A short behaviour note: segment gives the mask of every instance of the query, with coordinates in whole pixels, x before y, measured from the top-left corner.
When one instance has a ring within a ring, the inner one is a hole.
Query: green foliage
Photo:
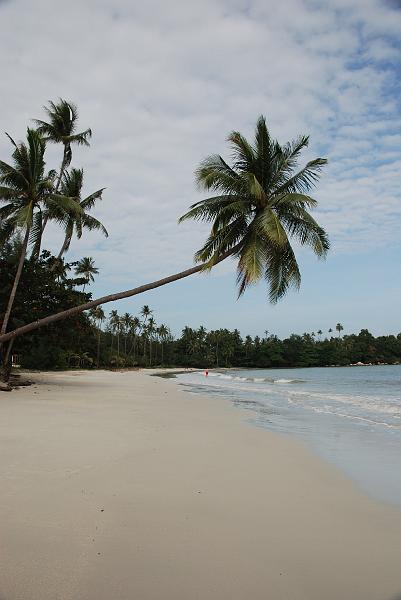
[[[204,367],[258,367],[262,368],[277,367],[305,367],[355,364],[359,362],[376,364],[401,362],[401,334],[375,338],[368,330],[364,329],[358,334],[345,335],[342,339],[332,337],[317,341],[314,335],[307,333],[301,335],[293,334],[281,341],[275,334],[264,338],[247,336],[243,340],[237,330],[231,331],[224,329],[207,332],[203,326],[196,330],[185,326],[179,339],[173,342],[168,350],[171,356],[172,363],[182,366]]]
[[[72,102],[61,99],[56,103],[49,100],[48,106],[43,107],[48,119],[47,121],[38,119],[34,119],[37,126],[38,133],[47,141],[54,143],[60,143],[64,145],[64,154],[62,167],[60,175],[62,175],[63,169],[70,165],[72,158],[71,144],[89,146],[89,141],[93,133],[89,128],[82,132],[77,132],[78,112],[77,106]]]
[[[291,242],[295,241],[301,245],[308,245],[319,258],[324,258],[329,248],[328,236],[308,212],[318,203],[308,194],[318,180],[321,169],[327,163],[326,159],[318,158],[308,162],[301,170],[296,171],[300,152],[308,146],[309,137],[303,136],[283,146],[270,137],[263,115],[257,122],[253,146],[238,132],[232,132],[228,138],[232,151],[232,163],[231,167],[220,155],[211,155],[203,161],[195,173],[199,188],[219,194],[193,204],[190,209],[180,220],[193,219],[212,223],[211,232],[205,244],[195,255],[196,261],[206,263],[204,268],[211,268],[223,254],[232,253],[237,259],[237,281],[240,295],[252,284],[264,277],[268,283],[270,302],[277,302],[287,291],[289,287],[299,287],[302,278]]]
[[[46,173],[45,152],[47,145],[37,131],[27,128],[27,142],[16,143],[11,137],[9,138],[14,148],[12,155],[13,165],[0,160],[0,199],[5,205],[0,208],[0,242],[5,240],[19,230],[29,230],[31,234],[31,242],[35,243],[41,235],[42,229],[42,215],[44,211],[51,211],[58,207],[58,221],[63,222],[67,212],[76,216],[82,212],[80,205],[71,198],[55,192],[53,172]]]
[[[90,294],[85,294],[75,289],[82,280],[67,277],[69,265],[63,264],[63,273],[60,268],[56,278],[50,269],[55,258],[44,250],[37,261],[26,260],[17,292],[14,308],[10,320],[9,327],[15,328],[33,319],[40,318],[48,314],[72,307],[90,298]],[[55,326],[50,326],[33,334],[17,338],[12,352],[20,356],[22,365],[31,368],[64,368],[70,366],[69,353],[77,353],[88,352],[92,358],[95,354],[96,342],[92,325],[87,315],[79,314]],[[12,285],[16,266],[19,256],[19,241],[15,240],[5,244],[0,250],[0,279],[2,283],[0,290],[0,321],[2,320]]]

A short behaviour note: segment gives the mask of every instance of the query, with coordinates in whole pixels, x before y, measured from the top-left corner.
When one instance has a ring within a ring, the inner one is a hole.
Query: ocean
[[[249,411],[249,419],[252,424],[283,434],[293,435],[301,439],[325,460],[335,465],[372,497],[401,507],[401,365],[381,365],[375,366],[341,367],[289,369],[234,369],[209,372],[208,378],[203,372],[194,372],[177,375],[178,380],[193,393],[209,394],[230,399],[236,406]]]

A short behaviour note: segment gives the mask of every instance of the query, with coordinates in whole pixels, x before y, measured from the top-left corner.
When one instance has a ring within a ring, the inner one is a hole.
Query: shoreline
[[[137,371],[73,371],[36,374],[38,382],[0,397],[2,500],[0,528],[1,571],[0,596],[6,600],[62,600],[124,600],[128,598],[186,600],[194,598],[220,600],[295,598],[299,600],[392,600],[401,590],[400,560],[401,516],[398,510],[369,498],[335,468],[323,462],[298,440],[251,426],[244,418],[244,411],[203,394],[190,395],[173,380],[152,376],[162,369]]]

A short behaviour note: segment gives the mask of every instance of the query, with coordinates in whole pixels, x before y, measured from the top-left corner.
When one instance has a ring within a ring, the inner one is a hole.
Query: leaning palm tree
[[[322,167],[328,162],[320,157],[310,161],[298,171],[297,164],[301,152],[308,144],[308,137],[302,136],[295,141],[282,146],[270,137],[264,117],[260,117],[257,123],[254,145],[250,144],[239,132],[233,132],[228,138],[232,148],[233,159],[231,167],[220,155],[214,155],[204,160],[196,173],[198,183],[201,189],[213,191],[213,196],[194,204],[180,220],[193,219],[211,223],[211,232],[205,244],[194,256],[198,264],[168,277],[128,290],[105,296],[21,327],[0,339],[9,339],[101,304],[136,295],[209,269],[232,255],[237,261],[239,296],[250,285],[265,277],[269,287],[269,300],[276,303],[292,286],[299,287],[301,277],[294,251],[290,243],[294,240],[302,245],[308,245],[319,258],[325,257],[329,247],[327,234],[309,213],[318,203],[308,194],[318,180]]]
[[[78,110],[75,104],[60,98],[57,103],[49,101],[49,105],[43,107],[48,119],[47,121],[38,119],[34,119],[39,134],[47,141],[53,143],[61,143],[63,146],[63,156],[55,186],[56,191],[59,189],[65,169],[70,165],[72,158],[72,144],[90,146],[89,141],[92,135],[91,129],[89,128],[81,132],[77,132]],[[35,247],[35,254],[39,256],[41,239],[50,215],[45,215],[42,224],[42,231]]]
[[[97,200],[101,200],[104,188],[97,191],[82,199],[81,194],[83,183],[83,170],[79,169],[72,169],[70,173],[66,172],[64,174],[60,190],[63,195],[75,198],[80,205],[82,212],[78,215],[74,212],[68,215],[64,221],[65,237],[57,258],[53,265],[51,270],[55,270],[60,259],[69,248],[74,233],[79,240],[82,237],[83,229],[100,231],[108,238],[108,233],[102,223],[88,213],[94,206]],[[44,218],[59,218],[63,216],[60,212],[57,206],[56,210],[50,211]]]
[[[94,259],[91,257],[84,257],[78,261],[75,267],[75,275],[82,275],[85,280],[83,284],[83,292],[87,284],[94,281],[94,275],[98,275],[99,271],[95,266]]]
[[[254,146],[250,144],[239,132],[233,132],[229,137],[233,155],[233,162],[231,166],[219,155],[212,155],[202,162],[196,173],[198,183],[201,188],[215,192],[214,196],[194,204],[180,220],[195,219],[212,223],[212,230],[205,244],[195,255],[196,260],[204,263],[203,268],[209,269],[227,252],[237,257],[237,279],[240,296],[249,285],[265,277],[269,287],[270,302],[277,302],[286,292],[290,286],[299,287],[301,279],[299,268],[291,243],[292,238],[302,245],[309,245],[318,257],[324,257],[330,247],[325,231],[318,225],[309,212],[318,203],[307,194],[316,182],[322,168],[328,161],[320,158],[311,161],[300,171],[294,172],[301,151],[308,146],[309,138],[303,135],[295,141],[282,146],[270,137],[264,117],[260,117],[257,123]]]

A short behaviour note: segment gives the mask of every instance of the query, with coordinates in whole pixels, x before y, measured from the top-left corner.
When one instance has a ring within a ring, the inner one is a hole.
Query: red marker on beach
[[[205,371],[205,375],[207,378],[208,374],[208,369],[206,369]]]

